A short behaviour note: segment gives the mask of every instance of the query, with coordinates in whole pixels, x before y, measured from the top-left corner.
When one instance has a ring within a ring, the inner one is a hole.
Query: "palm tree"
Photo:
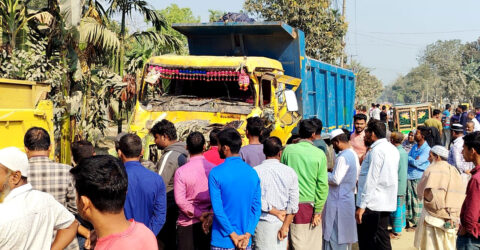
[[[161,15],[149,6],[147,2],[143,0],[109,0],[110,7],[107,11],[110,16],[117,14],[119,14],[121,18],[121,22],[120,24],[121,28],[119,36],[120,44],[120,52],[115,64],[115,69],[119,74],[123,76],[125,55],[125,42],[131,38],[134,38],[138,40],[147,39],[153,41],[158,44],[164,44],[172,46],[176,48],[180,48],[181,44],[179,40],[174,37],[167,34],[161,34],[162,28],[167,28],[167,23]],[[131,16],[134,11],[138,12],[143,15],[146,21],[151,23],[153,27],[153,30],[135,32],[127,36],[126,31],[126,18]]]
[[[41,22],[45,21],[50,20],[51,16],[48,12],[34,11],[29,11],[27,7],[29,0],[0,0],[0,27],[2,32],[7,34],[7,41],[4,43],[9,45],[11,50],[15,49],[17,46],[17,40],[20,33],[25,31],[25,29],[29,21],[35,18]]]

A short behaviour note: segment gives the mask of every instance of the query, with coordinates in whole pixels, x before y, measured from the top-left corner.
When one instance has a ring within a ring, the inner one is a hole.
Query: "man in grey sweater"
[[[178,215],[178,208],[175,202],[173,188],[174,175],[176,170],[187,162],[188,154],[185,142],[177,141],[177,134],[176,129],[173,123],[164,119],[163,120],[155,124],[150,133],[155,137],[155,143],[159,149],[163,150],[163,153],[156,165],[155,171],[162,177],[166,185],[167,199],[167,206],[166,221],[162,229],[157,237],[159,244],[159,249],[163,249],[167,250],[172,249],[177,249],[176,244],[176,223]]]

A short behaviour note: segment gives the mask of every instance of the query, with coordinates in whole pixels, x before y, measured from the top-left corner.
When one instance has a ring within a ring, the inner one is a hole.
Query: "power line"
[[[388,42],[395,44],[399,44],[401,45],[408,46],[412,47],[417,48],[421,46],[426,46],[422,44],[416,44],[401,42],[395,40],[391,40],[370,35],[366,34],[364,34],[357,32],[353,32],[357,35],[358,35],[362,36],[367,37],[378,40]]]
[[[472,29],[468,30],[456,30],[444,31],[424,32],[375,32],[370,31],[364,32],[361,33],[376,34],[395,35],[421,35],[440,34],[458,33],[473,32],[480,32],[480,29]]]

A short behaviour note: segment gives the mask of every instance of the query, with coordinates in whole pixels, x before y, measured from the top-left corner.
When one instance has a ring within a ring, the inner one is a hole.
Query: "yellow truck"
[[[6,79],[0,78],[0,148],[14,146],[24,150],[24,145],[23,140],[25,132],[30,128],[35,126],[44,128],[50,133],[52,141],[52,145],[54,145],[53,136],[54,129],[53,124],[53,105],[51,101],[45,100],[50,89],[50,85],[29,81]],[[51,156],[53,159],[54,150],[52,150]]]
[[[355,76],[351,71],[310,58],[306,56],[304,35],[302,31],[281,22],[244,23],[230,22],[228,23],[174,24],[173,28],[187,36],[190,55],[185,56],[171,55],[156,56],[147,61],[137,87],[136,105],[129,122],[129,131],[136,133],[144,140],[145,157],[155,162],[158,153],[152,137],[148,132],[154,124],[163,119],[168,119],[175,124],[180,140],[185,139],[190,132],[197,131],[207,135],[211,129],[227,125],[237,129],[243,137],[243,142],[248,143],[245,137],[246,121],[248,117],[257,116],[263,118],[272,131],[270,135],[279,137],[284,144],[295,131],[299,119],[318,118],[323,122],[323,135],[327,136],[330,131],[337,128],[352,129],[355,91]]]
[[[212,129],[217,126],[229,125],[237,128],[245,140],[246,118],[253,116],[262,116],[273,129],[272,135],[278,136],[285,142],[301,117],[297,112],[288,110],[286,92],[291,94],[300,85],[300,79],[283,75],[282,64],[275,60],[259,57],[224,57],[202,56],[182,56],[168,55],[151,58],[145,68],[143,82],[137,97],[138,101],[131,119],[129,130],[136,133],[145,140],[145,145],[152,150],[153,138],[148,134],[151,127],[160,120],[166,119],[175,123],[180,138],[185,139],[190,132],[197,131],[207,134]],[[238,83],[242,77],[246,80],[242,83]]]

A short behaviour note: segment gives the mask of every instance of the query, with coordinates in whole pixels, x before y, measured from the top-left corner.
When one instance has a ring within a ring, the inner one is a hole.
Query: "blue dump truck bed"
[[[300,112],[304,118],[311,118],[316,117],[323,121],[324,127],[323,132],[327,133],[336,128],[343,128],[352,129],[354,108],[355,88],[355,77],[352,71],[335,66],[307,57],[305,53],[305,41],[303,31],[292,27],[282,22],[226,23],[220,22],[218,23],[183,24],[174,24],[173,28],[187,36],[190,55],[231,56],[261,56],[279,60],[282,64],[286,75],[302,79],[302,82],[296,92]]]

